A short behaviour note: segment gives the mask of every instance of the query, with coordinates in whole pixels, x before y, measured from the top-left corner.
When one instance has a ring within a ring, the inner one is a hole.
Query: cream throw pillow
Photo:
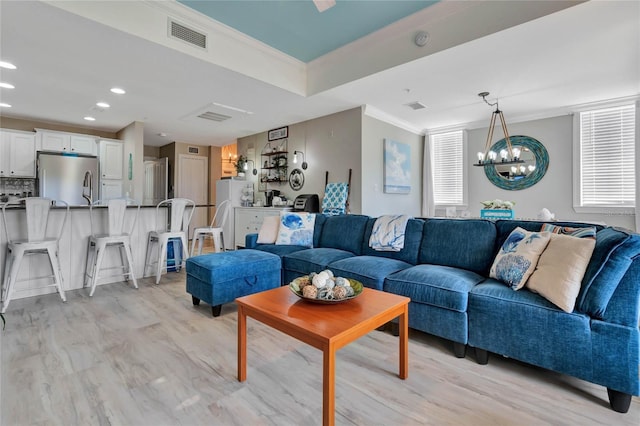
[[[594,249],[596,241],[591,238],[580,238],[559,234],[552,234],[549,244],[540,257],[536,268],[525,285],[528,289],[539,294],[566,312],[570,312],[574,310],[576,300],[580,290],[582,280]]]
[[[274,244],[276,241],[278,235],[280,222],[280,216],[265,216],[263,222],[259,231],[257,242],[259,244]]]
[[[523,287],[529,277],[534,271],[540,256],[545,249],[550,239],[551,234],[548,232],[530,232],[520,227],[516,227],[511,233],[504,242],[495,259],[490,271],[490,277],[494,278],[507,284],[514,290],[518,290]]]

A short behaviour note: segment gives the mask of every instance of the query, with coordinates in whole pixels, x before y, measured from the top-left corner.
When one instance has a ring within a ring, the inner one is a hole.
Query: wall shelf
[[[260,182],[279,184],[288,182],[288,139],[284,139],[278,144],[269,141],[264,147],[261,153],[261,167]]]

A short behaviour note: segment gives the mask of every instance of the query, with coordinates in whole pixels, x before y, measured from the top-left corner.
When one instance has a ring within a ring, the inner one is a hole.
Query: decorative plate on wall
[[[304,175],[301,169],[296,168],[291,171],[289,177],[289,184],[291,188],[295,191],[299,190],[303,187],[304,183]]]

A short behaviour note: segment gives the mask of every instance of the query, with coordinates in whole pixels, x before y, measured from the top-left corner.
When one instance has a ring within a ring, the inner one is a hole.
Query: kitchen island
[[[59,254],[65,291],[83,288],[87,252],[88,238],[91,234],[90,206],[71,206],[59,245]],[[140,278],[144,277],[144,266],[148,233],[156,228],[156,221],[161,225],[167,221],[167,209],[163,208],[157,210],[155,205],[146,205],[140,207],[139,216],[132,233],[131,240],[135,277]],[[30,279],[30,281],[17,282],[12,299],[16,299],[55,292],[55,287],[44,287],[53,281],[49,279],[32,279],[49,275],[51,270],[46,255],[35,254],[24,257],[18,280]],[[24,238],[27,234],[24,206],[11,206],[6,209],[7,219],[7,227],[12,239]],[[64,217],[65,207],[52,207],[50,214],[49,223],[52,232],[59,230]],[[119,250],[109,248],[106,253],[102,268],[121,265]],[[7,237],[3,228],[0,234],[0,277],[4,277]],[[131,223],[136,213],[136,206],[128,206],[125,216],[125,223]],[[101,219],[107,212],[106,206],[95,206],[93,214],[102,223]],[[113,277],[100,280],[99,284],[122,281],[122,277]],[[150,267],[147,276],[154,275]],[[211,207],[208,205],[199,205],[196,207]]]

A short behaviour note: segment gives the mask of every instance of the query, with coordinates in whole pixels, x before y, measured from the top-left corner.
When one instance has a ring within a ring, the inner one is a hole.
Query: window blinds
[[[456,131],[454,132],[430,135],[431,160],[433,183],[433,196],[435,205],[461,205],[464,203],[463,180],[463,131]]]
[[[635,104],[620,107],[589,111],[580,113],[580,150],[581,206],[618,206],[631,207],[635,206]]]

